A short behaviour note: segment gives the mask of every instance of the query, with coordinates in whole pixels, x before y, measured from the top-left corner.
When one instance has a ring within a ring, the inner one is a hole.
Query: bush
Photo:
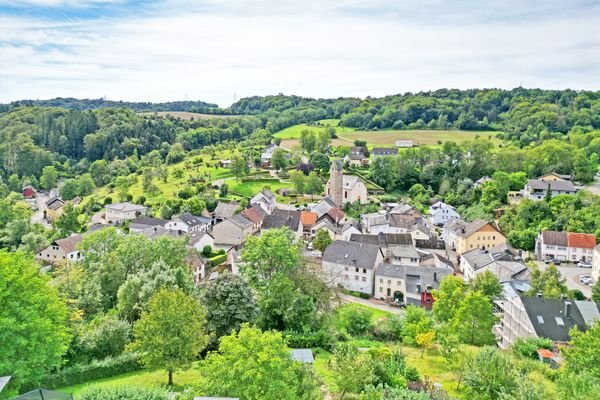
[[[225,254],[222,254],[218,255],[209,259],[211,266],[216,266],[221,264],[226,261],[227,257],[227,255]]]
[[[311,348],[318,347],[330,351],[333,347],[335,343],[335,338],[330,331],[323,330],[311,332],[304,332],[286,331],[282,332],[284,338],[287,344],[291,348]]]
[[[78,396],[78,400],[164,400],[168,399],[168,392],[161,388],[153,388],[125,386],[107,387],[93,386],[86,389]]]
[[[113,201],[111,197],[106,197],[103,202],[103,205],[107,205],[112,204]]]
[[[402,321],[401,317],[397,316],[390,316],[390,317],[376,321],[372,327],[370,332],[373,337],[378,340],[389,341],[402,341]]]
[[[44,376],[41,382],[41,386],[52,389],[57,387],[70,386],[92,380],[100,379],[141,369],[142,367],[139,361],[139,357],[137,353],[128,353],[115,357],[108,357],[102,360],[96,360],[86,364],[75,364],[48,375]]]
[[[366,309],[346,306],[338,307],[338,327],[349,334],[355,336],[361,336],[367,333],[371,325],[372,312]]]
[[[543,338],[532,338],[526,339],[518,338],[513,346],[513,350],[514,354],[520,357],[534,359],[538,358],[537,350],[542,348],[552,350],[552,341],[549,339]]]

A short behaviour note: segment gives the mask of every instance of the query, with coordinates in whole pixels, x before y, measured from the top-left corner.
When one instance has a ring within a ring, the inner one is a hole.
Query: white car
[[[587,275],[582,275],[579,280],[580,280],[581,283],[588,285],[592,283],[592,279],[591,276]]]
[[[584,261],[579,261],[577,265],[581,268],[592,268],[592,263]]]
[[[313,249],[313,243],[311,242],[309,242],[307,246],[307,249],[310,251],[314,250]]]

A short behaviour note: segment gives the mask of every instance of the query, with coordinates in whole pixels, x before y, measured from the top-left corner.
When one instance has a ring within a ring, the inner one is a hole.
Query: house
[[[64,260],[71,261],[78,261],[83,257],[77,248],[82,241],[83,236],[79,234],[75,234],[66,238],[56,240],[47,247],[36,254],[35,258],[40,262],[53,264]]]
[[[232,163],[230,159],[225,159],[227,160],[219,160],[219,167],[224,168],[230,168],[231,164]]]
[[[275,209],[272,215],[267,215],[263,221],[262,230],[275,229],[286,227],[296,234],[297,237],[302,237],[303,232],[303,228],[302,223],[300,217],[301,212],[296,210],[287,210]]]
[[[279,146],[275,144],[269,144],[271,145],[267,146],[261,155],[261,161],[263,168],[270,168],[271,164],[271,161],[274,151],[279,148]]]
[[[316,213],[309,211],[301,211],[300,216],[300,220],[302,224],[303,230],[303,235],[305,240],[311,240],[313,237],[312,228],[317,222],[318,217]]]
[[[373,148],[371,152],[373,159],[380,157],[387,156],[395,156],[399,153],[397,148]]]
[[[359,167],[361,166],[365,166],[369,164],[369,159],[366,154],[367,152],[365,148],[361,147],[351,147],[350,152],[345,158],[344,156],[344,162],[350,165]]]
[[[390,223],[387,214],[379,212],[364,214],[360,215],[361,225],[364,227],[365,233],[375,234],[382,233],[390,233]]]
[[[499,347],[506,348],[512,345],[519,338],[524,339],[540,337],[549,339],[558,344],[567,343],[570,339],[569,331],[576,326],[579,331],[585,331],[589,325],[600,318],[600,303],[562,299],[548,299],[538,296],[528,297],[518,293],[511,285],[512,293],[494,302],[501,311],[501,321],[494,329],[498,339]]]
[[[417,305],[428,308],[432,307],[434,301],[432,291],[439,289],[440,281],[447,276],[452,274],[453,270],[448,268],[424,267],[399,265],[383,263],[376,268],[375,277],[374,297],[378,299],[387,300],[393,300],[399,303]]]
[[[439,201],[432,205],[429,209],[430,217],[433,224],[437,226],[443,226],[451,218],[460,219],[460,216],[455,207],[444,203]]]
[[[156,238],[164,236],[176,237],[180,236],[178,232],[166,229],[161,226],[150,226],[136,233],[138,233],[143,235],[147,238],[152,240]]]
[[[139,216],[131,221],[129,225],[129,233],[141,233],[149,228],[160,227],[165,227],[165,225],[168,221],[164,219],[159,218],[155,218],[143,216]]]
[[[133,204],[129,202],[118,203],[110,204],[105,206],[105,219],[108,224],[117,223],[128,220],[133,220],[141,215],[145,215],[147,211],[146,207],[141,205]]]
[[[491,180],[493,179],[488,176],[484,176],[484,177],[478,179],[474,182],[473,187],[476,188],[481,188],[485,183],[493,181]]]
[[[214,238],[214,243],[222,245],[240,245],[244,243],[251,234],[252,236],[254,224],[240,214],[236,214],[230,218],[216,224],[213,228],[212,235]]]
[[[363,204],[367,202],[368,192],[366,186],[358,176],[348,175],[344,175],[342,163],[338,160],[334,160],[331,165],[330,172],[330,177],[326,185],[326,192],[333,202],[338,208],[348,203],[358,202]]]
[[[49,221],[53,221],[57,219],[62,214],[63,208],[66,203],[62,199],[58,197],[51,197],[45,204],[44,214],[44,218]]]
[[[506,238],[492,223],[478,219],[468,223],[462,220],[452,218],[444,226],[443,238],[448,248],[454,249],[459,255],[476,248],[487,249],[499,246],[506,243]]]
[[[389,260],[392,256],[392,249],[398,246],[413,246],[412,237],[408,234],[400,234],[380,233],[376,235],[368,234],[352,234],[350,237],[350,241],[361,243],[370,244],[378,246],[381,250],[385,259]]]
[[[414,146],[414,142],[411,140],[396,140],[395,142],[395,146],[399,148],[410,148]]]
[[[318,231],[323,229],[326,230],[332,240],[335,240],[337,235],[339,234],[339,229],[328,219],[322,219],[319,221],[310,228],[312,238],[314,238]]]
[[[31,199],[36,197],[37,196],[37,192],[35,188],[34,187],[30,185],[27,185],[22,188],[22,194],[25,199]]]
[[[573,176],[564,174],[559,174],[555,172],[551,172],[551,173],[546,174],[537,178],[539,180],[547,180],[545,181],[554,180],[564,180],[571,181]]]
[[[421,255],[417,251],[415,247],[411,244],[407,245],[395,245],[390,247],[390,256],[389,258],[392,264],[398,265],[411,266],[419,266]]]
[[[403,204],[398,204],[389,211],[390,216],[391,215],[406,215],[413,216],[418,218],[422,217],[421,213],[413,206],[408,204],[402,203]]]
[[[323,270],[327,276],[330,283],[344,288],[348,290],[356,291],[372,295],[373,291],[373,283],[375,267],[383,261],[383,255],[378,245],[357,242],[336,240],[327,247],[323,253],[322,264]]]
[[[219,202],[213,213],[213,225],[216,223],[232,218],[235,214],[239,206],[239,202]]]
[[[549,190],[552,196],[563,194],[567,194],[570,195],[575,194],[577,190],[572,182],[567,180],[560,180],[552,179],[548,180],[544,179],[532,179],[527,182],[523,190],[523,197],[532,200],[539,201],[545,199]]]
[[[209,233],[200,231],[198,232],[193,232],[189,237],[188,247],[193,248],[200,252],[207,246],[214,248],[215,240],[213,236]]]
[[[593,265],[591,274],[594,279],[596,280],[600,279],[600,244],[596,246],[595,245],[593,252],[592,261],[592,265]]]
[[[347,220],[344,224],[340,230],[339,229],[338,235],[336,239],[344,240],[348,241],[353,234],[362,234],[362,227],[360,223],[354,220]]]
[[[310,208],[309,210],[317,214],[317,218],[320,218],[325,214],[331,209],[336,207],[335,203],[333,201],[330,197],[325,197],[322,199]]]
[[[204,257],[198,252],[190,249],[188,253],[186,261],[193,275],[194,282],[196,286],[199,286],[204,279],[206,275],[206,268],[208,264],[208,260]]]
[[[171,220],[166,222],[165,229],[177,232],[180,234],[185,234],[195,232],[207,232],[211,224],[211,218],[200,216],[195,216],[191,214],[186,212],[178,216],[173,216]]]
[[[465,281],[469,281],[485,271],[489,271],[502,282],[514,280],[525,280],[530,278],[530,272],[519,256],[507,249],[501,247],[487,250],[477,248],[466,252],[461,255],[460,262],[460,268],[464,276]]]
[[[562,261],[575,262],[581,261],[592,262],[593,254],[593,250],[596,245],[596,238],[594,234],[589,234],[568,232],[546,231],[541,231],[536,239],[535,253],[539,260],[553,259],[557,259]]]
[[[268,214],[272,214],[275,209],[277,204],[275,194],[271,190],[267,189],[263,189],[262,191],[253,197],[250,201],[250,205],[257,204]]]
[[[257,232],[261,229],[264,219],[268,214],[258,203],[254,203],[254,204],[242,211],[240,214],[247,219],[253,223],[253,233]]]

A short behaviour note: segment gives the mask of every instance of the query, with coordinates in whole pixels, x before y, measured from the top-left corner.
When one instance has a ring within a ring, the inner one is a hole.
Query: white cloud
[[[189,98],[214,101],[226,106],[233,101],[234,92],[238,97],[282,92],[317,97],[381,95],[446,87],[512,87],[520,85],[531,87],[600,89],[600,18],[593,13],[573,18],[560,14],[533,20],[459,23],[432,23],[436,16],[427,19],[396,16],[406,8],[390,7],[392,16],[367,10],[356,12],[356,2],[275,2],[264,0],[249,4],[240,0],[223,3],[205,2],[186,9],[179,0],[172,0],[166,5],[149,7],[150,12],[136,16],[67,21],[51,21],[11,16],[0,17],[0,25],[10,28],[0,30],[0,101],[61,96],[161,101]],[[383,3],[370,3],[371,9]]]

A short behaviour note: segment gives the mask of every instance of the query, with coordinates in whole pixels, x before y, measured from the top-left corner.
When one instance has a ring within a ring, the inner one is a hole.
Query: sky
[[[94,98],[105,97],[112,100],[143,101],[204,100],[226,107],[241,97],[282,93],[311,97],[378,96],[443,88],[537,87],[549,89],[600,89],[600,1],[594,0],[445,0],[194,0],[0,0],[0,102],[61,97]]]

